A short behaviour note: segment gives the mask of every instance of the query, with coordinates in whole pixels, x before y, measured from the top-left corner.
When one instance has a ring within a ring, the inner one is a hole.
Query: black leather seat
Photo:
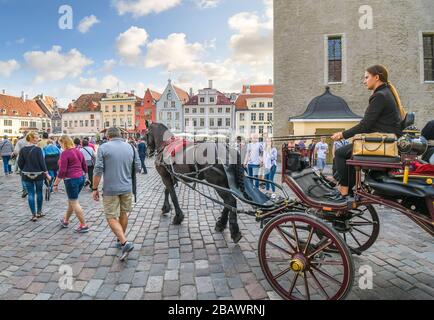
[[[414,125],[415,119],[415,115],[412,111],[411,113],[407,113],[405,118],[401,123],[401,130],[404,130],[409,127]]]

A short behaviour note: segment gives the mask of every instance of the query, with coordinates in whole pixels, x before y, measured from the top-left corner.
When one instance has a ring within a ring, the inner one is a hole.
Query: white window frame
[[[430,30],[432,31],[420,31],[419,34],[419,46],[420,66],[420,78],[421,84],[434,84],[434,81],[425,81],[424,59],[423,36],[426,35],[434,35],[434,30]]]
[[[324,84],[327,85],[339,85],[343,84],[347,82],[347,53],[346,38],[346,34],[344,33],[338,33],[334,34],[325,34],[324,37]],[[328,53],[328,40],[332,37],[341,37],[342,39],[342,81],[338,82],[329,82]]]

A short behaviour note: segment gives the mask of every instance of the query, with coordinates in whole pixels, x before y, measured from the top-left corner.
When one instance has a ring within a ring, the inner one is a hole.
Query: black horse
[[[148,130],[146,137],[150,156],[156,155],[155,163],[156,169],[160,175],[165,186],[165,195],[164,204],[162,208],[162,213],[165,214],[171,211],[169,200],[170,195],[175,208],[175,216],[172,221],[176,225],[181,224],[184,218],[183,210],[180,207],[175,189],[177,182],[173,173],[188,174],[198,172],[197,179],[206,181],[211,184],[225,188],[229,188],[228,178],[223,164],[216,163],[210,164],[197,161],[196,148],[183,145],[181,146],[184,154],[183,159],[194,159],[193,163],[187,163],[187,161],[181,161],[181,163],[175,163],[169,164],[166,159],[167,155],[167,148],[170,148],[170,144],[176,143],[174,139],[174,135],[169,131],[167,127],[159,123],[147,123]],[[229,226],[232,239],[236,243],[240,240],[242,236],[238,226],[236,209],[237,203],[235,198],[232,194],[216,189],[216,191],[228,207],[224,207],[221,216],[216,223],[215,230],[220,233],[226,228],[229,220]]]

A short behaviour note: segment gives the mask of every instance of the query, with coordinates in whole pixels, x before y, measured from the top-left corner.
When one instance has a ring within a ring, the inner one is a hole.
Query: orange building
[[[142,102],[136,106],[136,129],[138,133],[143,133],[146,129],[145,120],[156,122],[157,115],[156,112],[156,105],[157,101],[161,98],[161,94],[157,92],[147,89]]]

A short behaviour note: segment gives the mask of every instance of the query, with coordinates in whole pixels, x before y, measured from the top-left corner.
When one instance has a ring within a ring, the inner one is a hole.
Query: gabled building
[[[142,134],[146,128],[145,122],[148,121],[156,122],[157,118],[157,102],[161,99],[161,94],[155,91],[147,89],[143,99],[139,105],[136,109],[136,123],[137,131]]]
[[[235,109],[229,98],[224,94],[213,88],[212,81],[210,81],[208,88],[201,89],[197,95],[191,97],[189,101],[184,106],[184,125],[185,131],[197,133],[206,131],[208,134],[227,133],[232,132],[235,128]]]
[[[48,114],[51,119],[51,129],[47,128],[46,132],[54,134],[58,134],[62,133],[62,114],[65,110],[58,107],[56,99],[52,97],[44,95],[45,94],[40,94],[34,98],[34,99],[45,113]]]
[[[170,78],[166,87],[163,93],[157,103],[157,116],[156,120],[161,123],[167,126],[169,130],[171,130],[174,132],[180,132],[184,130],[183,105],[189,101],[189,94],[185,91],[173,85]]]
[[[100,93],[96,92],[92,94],[84,94],[70,104],[67,109],[62,115],[62,119],[63,125],[62,129],[64,134],[97,134],[102,130],[103,120],[101,109],[101,100],[107,95],[104,93]]]
[[[235,103],[236,109],[236,134],[248,137],[252,134],[257,134],[261,137],[265,135],[272,137],[273,135],[273,84],[267,85],[247,85],[243,86],[242,92],[238,97]]]
[[[31,131],[41,132],[51,128],[51,121],[49,117],[33,99],[27,99],[23,92],[21,97],[10,96],[12,95],[0,94],[0,136],[7,135],[10,137],[20,137],[24,133]]]

